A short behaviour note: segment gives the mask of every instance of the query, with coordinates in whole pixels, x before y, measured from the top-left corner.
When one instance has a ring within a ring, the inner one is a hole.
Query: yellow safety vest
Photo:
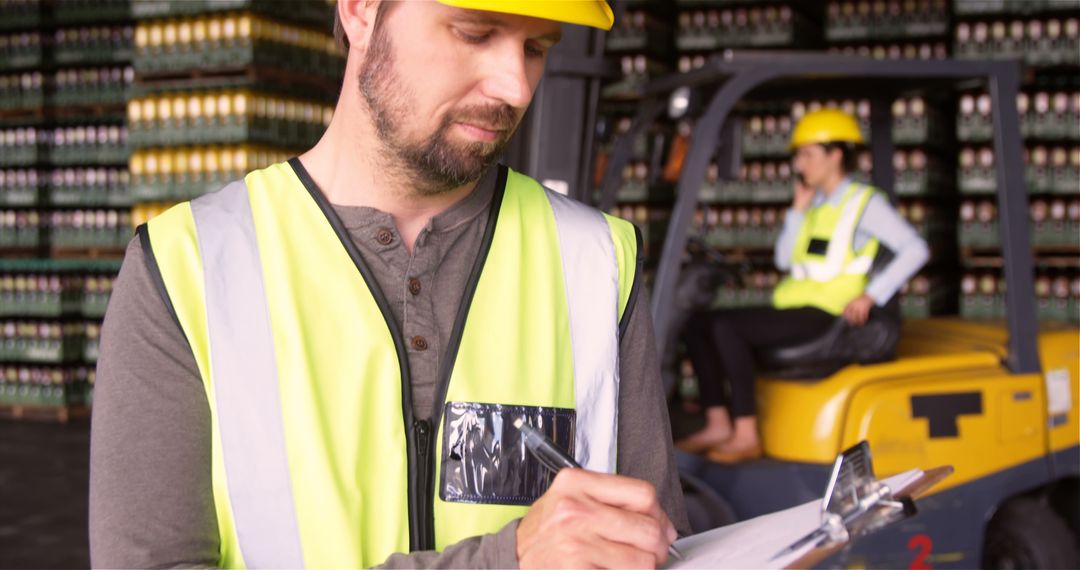
[[[223,567],[358,568],[379,564],[394,552],[440,549],[468,537],[493,532],[527,512],[529,496],[472,496],[445,483],[447,464],[463,472],[458,449],[444,450],[444,443],[464,434],[491,446],[494,453],[512,428],[500,423],[524,409],[563,421],[575,456],[587,469],[615,472],[618,389],[618,339],[635,281],[638,245],[634,227],[544,188],[532,179],[500,166],[486,234],[445,355],[433,418],[413,417],[406,344],[373,277],[331,207],[296,158],[252,173],[219,191],[176,206],[141,228],[139,233],[156,266],[163,294],[192,348],[210,402],[212,426],[212,476]],[[502,472],[511,487],[526,473]],[[460,421],[452,427],[440,421],[453,412]]]
[[[879,246],[879,240],[872,238],[858,251],[853,250],[856,229],[868,202],[875,192],[873,188],[852,182],[845,190],[842,199],[835,205],[828,201],[809,209],[799,229],[791,259],[791,271],[778,285],[773,294],[773,306],[779,309],[806,307],[816,307],[835,315],[841,315],[848,303],[863,293]]]

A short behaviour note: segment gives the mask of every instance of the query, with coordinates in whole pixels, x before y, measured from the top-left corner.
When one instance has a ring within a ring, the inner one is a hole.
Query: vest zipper
[[[435,546],[433,513],[434,509],[434,490],[433,481],[435,469],[431,439],[432,426],[438,426],[438,411],[432,420],[415,420],[412,407],[411,376],[408,364],[408,358],[400,328],[394,319],[389,305],[372,272],[364,260],[341,220],[297,157],[289,159],[290,165],[326,218],[362,277],[382,314],[394,343],[400,371],[403,430],[405,435],[408,471],[405,475],[407,479],[409,542],[409,551],[433,550]],[[492,200],[496,213],[506,179],[506,167],[500,167],[496,190],[496,199]],[[489,220],[488,231],[485,238],[489,244],[494,222]],[[445,385],[440,393],[445,395]]]
[[[415,420],[414,425],[414,435],[416,443],[417,455],[415,464],[417,476],[415,489],[418,493],[415,504],[416,508],[420,550],[431,550],[435,549],[433,518],[432,478],[434,459],[431,455],[432,446],[430,445],[431,425],[428,420]]]

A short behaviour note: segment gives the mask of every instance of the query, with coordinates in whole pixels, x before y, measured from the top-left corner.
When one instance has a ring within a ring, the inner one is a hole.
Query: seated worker
[[[866,323],[872,305],[883,306],[925,264],[929,255],[926,243],[897,212],[883,193],[848,178],[856,166],[856,148],[864,142],[856,119],[848,113],[829,108],[806,114],[794,129],[791,142],[794,170],[797,174],[793,204],[786,214],[783,230],[775,246],[775,263],[780,270],[790,272],[775,289],[772,306],[716,310],[695,315],[687,324],[683,337],[700,384],[701,403],[706,412],[706,426],[677,444],[686,451],[705,452],[714,461],[731,463],[761,455],[755,409],[754,380],[754,350],[802,343],[820,336],[841,316],[854,327]],[[871,279],[867,279],[880,243],[896,254],[893,260]]]

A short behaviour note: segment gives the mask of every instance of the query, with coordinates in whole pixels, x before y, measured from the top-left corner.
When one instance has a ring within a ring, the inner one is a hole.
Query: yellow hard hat
[[[852,114],[833,108],[827,108],[807,113],[797,124],[791,136],[790,149],[794,149],[809,144],[820,144],[842,142],[857,144],[864,144],[864,139],[858,121]]]
[[[443,4],[460,8],[514,14],[610,30],[614,20],[614,15],[606,0],[437,0]]]

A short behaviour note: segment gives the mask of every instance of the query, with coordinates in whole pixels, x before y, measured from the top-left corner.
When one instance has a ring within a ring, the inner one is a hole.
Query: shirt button
[[[422,289],[420,280],[415,278],[410,278],[408,285],[408,291],[414,296],[419,295]]]
[[[428,348],[428,344],[425,338],[421,336],[416,336],[412,338],[412,346],[415,350],[419,351],[423,351]]]
[[[384,246],[389,245],[393,242],[394,237],[392,232],[386,228],[381,228],[377,230],[375,238],[378,243]]]

